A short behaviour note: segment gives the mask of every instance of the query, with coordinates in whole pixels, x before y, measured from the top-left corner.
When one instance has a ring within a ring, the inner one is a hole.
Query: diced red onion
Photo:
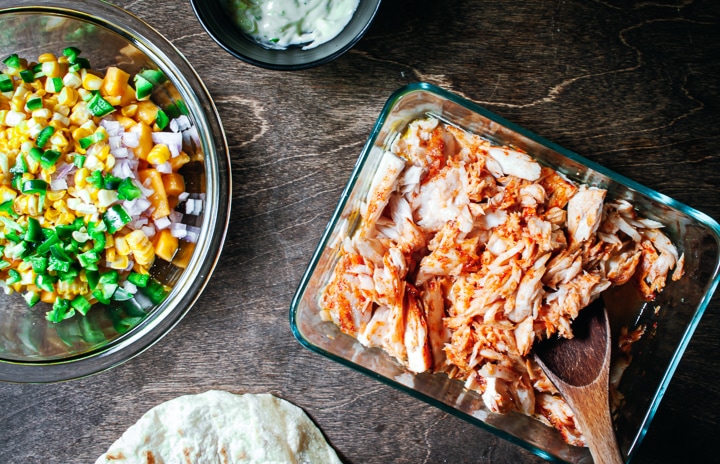
[[[179,194],[178,199],[178,200],[182,202],[187,200],[188,199],[190,194],[187,192],[183,192]]]
[[[181,134],[172,132],[152,132],[152,139],[155,144],[163,144],[167,145],[171,153],[171,157],[177,157],[181,153],[182,147],[183,138]]]
[[[173,223],[170,230],[171,230],[172,237],[173,236],[177,238],[183,238],[187,235],[186,229],[186,225],[182,223]]]
[[[189,119],[186,115],[180,115],[180,116],[171,120],[169,126],[172,132],[181,132],[186,130],[190,128],[191,126]]]
[[[131,131],[122,133],[122,141],[125,146],[130,148],[134,148],[139,146],[139,134],[132,129]]]
[[[151,238],[155,235],[156,231],[154,227],[150,226],[145,226],[141,228],[141,229],[145,235],[149,238]]]
[[[50,186],[51,190],[56,191],[65,190],[68,188],[67,181],[63,178],[59,179],[56,179],[51,181]]]
[[[200,233],[200,228],[195,226],[187,226],[186,231],[186,235],[184,238],[186,241],[196,243]]]
[[[168,229],[166,228],[170,227],[171,223],[170,219],[167,217],[163,217],[156,219],[154,222],[155,227],[159,230]]]
[[[171,164],[169,162],[165,162],[156,166],[157,171],[164,174],[168,174],[173,172]]]

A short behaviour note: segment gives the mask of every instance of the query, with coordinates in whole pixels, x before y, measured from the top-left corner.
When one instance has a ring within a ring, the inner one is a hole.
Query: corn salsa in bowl
[[[194,70],[165,39],[140,20],[115,6],[87,1],[72,2],[48,1],[40,9],[17,2],[0,12],[0,27],[11,33],[0,49],[0,208],[0,308],[0,381],[45,382],[80,377],[112,367],[142,352],[171,329],[194,304],[209,279],[224,241],[230,204],[229,158],[223,130],[211,99]]]

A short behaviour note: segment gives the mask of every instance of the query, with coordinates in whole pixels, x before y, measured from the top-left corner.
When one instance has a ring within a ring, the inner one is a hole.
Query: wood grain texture
[[[348,54],[323,67],[293,73],[261,70],[238,61],[213,42],[198,23],[187,0],[113,0],[166,35],[200,73],[216,103],[227,134],[233,166],[233,208],[225,248],[208,288],[182,322],[148,351],[121,366],[86,379],[51,385],[0,384],[0,463],[90,463],[150,407],[182,394],[222,388],[233,392],[271,392],[306,409],[347,463],[539,463],[544,461],[525,450],[409,396],[308,351],[293,339],[287,318],[291,298],[375,120],[391,92],[409,82],[424,80],[455,92],[540,135],[720,220],[720,2],[709,0],[626,1],[622,0],[568,1],[386,0],[368,34]],[[677,370],[634,464],[702,462],[714,455],[720,410],[720,298],[714,297]]]

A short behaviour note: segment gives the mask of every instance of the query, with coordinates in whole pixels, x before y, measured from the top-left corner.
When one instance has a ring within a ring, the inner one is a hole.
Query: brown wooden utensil
[[[537,344],[534,350],[535,359],[574,411],[576,420],[585,438],[595,464],[617,464],[623,461],[617,442],[609,407],[609,371],[611,352],[611,335],[607,312],[600,298],[588,307],[582,310],[572,325],[574,338],[568,339],[555,337]]]

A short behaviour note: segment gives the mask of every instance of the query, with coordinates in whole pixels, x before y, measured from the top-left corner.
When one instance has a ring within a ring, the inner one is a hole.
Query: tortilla
[[[97,459],[96,464],[144,463],[151,464],[191,463],[196,464],[273,463],[312,464],[341,463],[335,452],[326,441],[321,432],[301,408],[269,394],[248,394],[238,395],[223,391],[212,390],[201,394],[181,396],[156,406],[148,411],[113,444],[108,451]]]

